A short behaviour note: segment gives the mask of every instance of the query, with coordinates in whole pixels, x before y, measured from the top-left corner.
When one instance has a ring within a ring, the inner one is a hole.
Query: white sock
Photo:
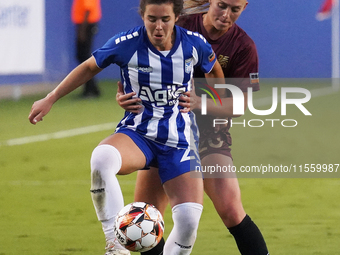
[[[186,255],[191,253],[194,244],[196,239],[198,226],[200,218],[202,213],[203,207],[201,204],[188,202],[176,205],[172,209],[172,215],[174,223],[174,226],[165,244],[164,249],[164,255]]]
[[[91,195],[98,219],[102,222],[103,230],[107,241],[111,241],[115,238],[113,226],[117,214],[124,206],[124,202],[122,193],[116,175],[120,169],[122,162],[120,153],[116,148],[110,145],[99,145],[93,151],[91,159]]]
[[[106,243],[110,243],[108,242],[114,243],[115,247],[115,248],[123,250],[125,250],[125,247],[122,246],[117,239],[114,233],[114,225],[115,217],[111,219],[106,221],[101,221],[102,225],[102,228],[106,239]]]

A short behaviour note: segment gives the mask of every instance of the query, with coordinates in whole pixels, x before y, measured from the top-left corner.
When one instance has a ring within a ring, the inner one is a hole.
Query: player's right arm
[[[29,116],[29,120],[32,124],[36,124],[37,122],[42,121],[43,117],[49,112],[52,107],[54,103],[62,97],[68,94],[92,78],[102,70],[97,65],[94,57],[90,57],[89,59],[85,61],[68,74],[62,82],[51,92],[44,98],[40,100],[35,102],[32,107]]]

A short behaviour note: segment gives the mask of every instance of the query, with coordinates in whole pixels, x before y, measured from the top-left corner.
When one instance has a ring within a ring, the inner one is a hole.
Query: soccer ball
[[[140,252],[144,252],[149,250],[156,246],[162,238],[164,231],[164,223],[163,218],[160,212],[152,205],[147,203],[141,202],[135,202],[127,205],[119,212],[116,218],[114,227],[116,236],[118,241],[127,249],[131,251]]]

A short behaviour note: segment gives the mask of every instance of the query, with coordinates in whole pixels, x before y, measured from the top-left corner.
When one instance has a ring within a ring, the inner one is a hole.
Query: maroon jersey
[[[202,34],[211,45],[222,68],[226,78],[241,78],[238,80],[242,80],[241,84],[233,84],[240,87],[242,91],[247,92],[248,87],[253,87],[253,91],[259,90],[258,75],[258,56],[255,44],[251,38],[247,35],[245,31],[235,24],[223,35],[215,41],[209,38],[208,34],[203,25],[203,13],[199,14],[196,14],[181,16],[176,24],[183,27],[188,30]],[[196,69],[195,77],[204,78],[204,73]]]
[[[226,79],[226,83],[238,86],[243,92],[247,92],[247,87],[252,87],[254,92],[259,90],[258,63],[258,55],[254,41],[247,35],[245,31],[235,24],[223,35],[215,41],[209,38],[208,34],[203,25],[203,13],[181,16],[176,24],[191,31],[201,33],[211,45],[222,68]],[[201,134],[200,139],[200,150],[201,158],[212,153],[220,153],[231,157],[230,151],[231,137],[229,132],[230,124],[230,118],[227,126],[218,129],[212,127],[212,117],[198,115],[197,119]],[[195,78],[205,78],[204,73],[197,69],[194,75]],[[196,88],[196,93],[199,95],[201,91]]]

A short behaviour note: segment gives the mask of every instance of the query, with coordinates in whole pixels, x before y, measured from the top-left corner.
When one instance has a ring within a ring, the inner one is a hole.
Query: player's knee
[[[174,224],[179,224],[177,225],[180,229],[181,237],[182,240],[187,240],[187,244],[193,243],[196,238],[196,235],[203,207],[201,204],[187,202],[189,203],[185,203],[179,204],[173,207],[172,212],[173,210],[173,216]]]
[[[112,171],[116,174],[117,174],[121,167],[122,163],[122,161],[120,153],[116,148],[110,145],[105,144],[97,146],[94,150],[93,150],[91,158],[91,171],[92,175],[100,173],[101,175],[105,175],[105,172]]]
[[[245,216],[245,212],[242,206],[242,204],[233,204],[235,205],[230,205],[227,207],[221,208],[217,210],[217,211],[220,216],[226,227],[231,227],[237,225],[242,221]]]

